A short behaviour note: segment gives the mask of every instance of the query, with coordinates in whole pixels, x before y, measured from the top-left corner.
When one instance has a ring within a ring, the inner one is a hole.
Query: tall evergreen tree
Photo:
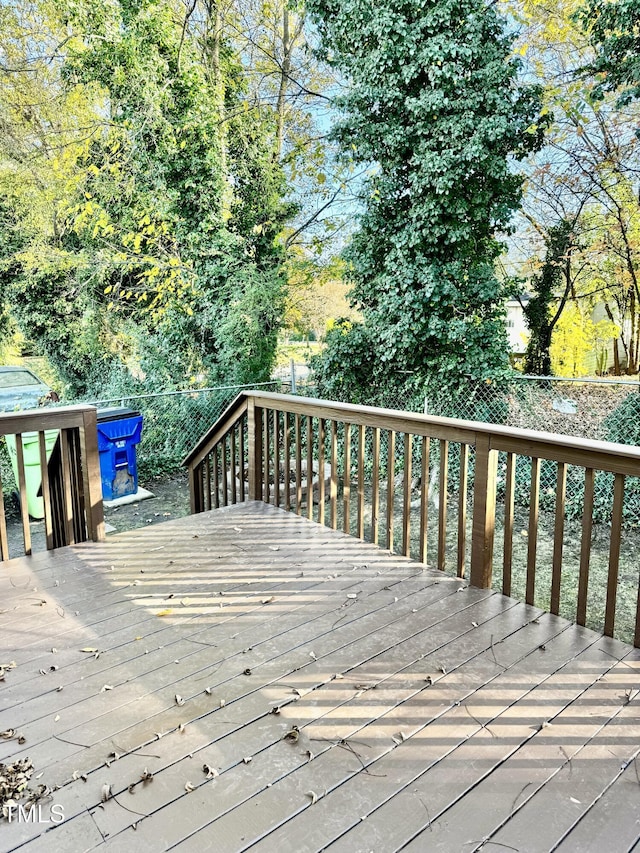
[[[373,170],[363,189],[364,214],[348,251],[353,285],[352,299],[363,315],[362,325],[341,324],[331,335],[326,355],[315,368],[325,393],[362,400],[395,394],[454,385],[465,373],[479,379],[495,376],[508,365],[503,316],[504,289],[494,273],[494,263],[501,251],[497,233],[508,228],[510,217],[520,200],[521,178],[513,172],[510,160],[521,158],[541,144],[544,128],[539,113],[539,90],[518,83],[518,63],[511,55],[512,38],[494,6],[475,0],[310,0],[309,6],[317,18],[326,56],[347,78],[346,92],[335,99],[341,116],[333,131],[346,155],[361,164],[371,164]]]

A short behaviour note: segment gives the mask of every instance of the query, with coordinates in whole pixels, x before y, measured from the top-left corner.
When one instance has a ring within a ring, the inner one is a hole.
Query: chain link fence
[[[216,421],[240,391],[258,387],[267,391],[282,391],[282,384],[279,379],[270,382],[250,385],[223,386],[212,388],[194,389],[85,401],[101,409],[115,407],[126,407],[142,414],[143,418],[142,439],[137,451],[138,467],[143,476],[175,473],[181,470],[182,460],[195,445],[199,439]]]

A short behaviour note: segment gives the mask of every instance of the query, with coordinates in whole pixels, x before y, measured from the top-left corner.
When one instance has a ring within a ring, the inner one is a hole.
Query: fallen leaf
[[[186,728],[184,723],[180,723],[178,727],[178,731],[179,733],[183,733],[185,731],[185,727]]]
[[[101,800],[104,804],[111,796],[111,787],[112,787],[110,783],[106,783],[102,786],[101,793]]]
[[[205,774],[207,779],[211,779],[219,777],[219,773],[216,769],[205,763],[202,769]]]
[[[353,593],[347,594],[347,599],[351,599],[352,600],[357,599],[357,594]]]
[[[399,745],[400,744],[406,740],[406,735],[401,731],[392,736],[392,740],[397,744]]]
[[[252,760],[252,756],[247,756],[242,759],[244,764],[249,764]]]
[[[105,684],[101,689],[101,693],[112,690],[113,688],[113,686],[108,684]]]
[[[60,720],[60,715],[56,715],[54,718],[54,722],[56,722]]]
[[[273,551],[278,551],[280,550],[280,546],[269,546],[269,549]]]
[[[188,780],[185,784],[184,788],[187,793],[192,792],[195,790],[195,786],[190,782]]]
[[[261,600],[261,603],[265,605],[274,601],[275,600],[275,596],[270,596],[272,597],[266,598]]]
[[[570,797],[570,801],[576,804],[581,804],[581,801],[573,797]]]
[[[87,647],[80,649],[80,651],[84,653],[95,654],[98,650],[97,648]]]
[[[313,791],[310,791],[306,793],[306,797],[307,796],[311,798],[311,805],[317,804],[318,798],[317,794]]]
[[[175,703],[179,706],[181,706],[185,704],[185,700],[178,694],[176,693],[174,697]]]
[[[13,729],[9,729],[2,732],[0,732],[0,737],[4,739],[9,739],[13,738],[15,734],[15,730]]]
[[[172,609],[166,609],[157,613],[156,616],[161,617],[163,617],[171,614],[172,613]]]
[[[298,727],[294,725],[284,736],[283,739],[291,743],[297,743],[299,739],[299,731]]]

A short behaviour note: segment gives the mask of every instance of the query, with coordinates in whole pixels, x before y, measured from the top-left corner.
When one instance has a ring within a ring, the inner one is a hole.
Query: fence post
[[[262,500],[263,494],[263,454],[262,450],[263,428],[263,409],[255,405],[254,397],[249,397],[247,414],[248,418],[248,432],[249,500]]]
[[[474,498],[472,532],[472,545],[470,579],[471,585],[482,588],[490,588],[492,581],[492,565],[495,524],[496,484],[498,453],[490,448],[490,436],[481,434],[476,437],[475,452]]]

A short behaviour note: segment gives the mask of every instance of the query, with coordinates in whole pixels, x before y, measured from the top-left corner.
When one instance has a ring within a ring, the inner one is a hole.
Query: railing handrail
[[[96,541],[104,540],[105,535],[97,429],[97,408],[86,403],[57,408],[50,407],[23,411],[0,413],[0,437],[15,436],[15,477],[19,500],[25,555],[32,554],[29,515],[29,502],[23,440],[27,433],[37,434],[37,455],[44,513],[46,545],[49,550],[64,544],[70,544],[90,538]],[[9,559],[9,551],[3,494],[0,488],[0,560]],[[46,448],[46,432],[56,431],[57,456]]]
[[[292,414],[309,415],[361,425],[475,445],[479,436],[487,436],[490,450],[512,452],[527,456],[534,456],[600,470],[640,477],[640,447],[520,428],[409,412],[256,390],[242,391],[211,428],[207,431],[184,461],[184,466],[199,464],[215,443],[214,436],[229,429],[239,416],[239,407],[251,398],[256,406],[274,410],[286,410]]]
[[[84,414],[91,412],[96,412],[96,407],[85,404],[78,404],[69,406],[53,408],[43,408],[31,410],[8,412],[0,412],[0,436],[53,429],[62,429],[82,426],[84,422]]]

